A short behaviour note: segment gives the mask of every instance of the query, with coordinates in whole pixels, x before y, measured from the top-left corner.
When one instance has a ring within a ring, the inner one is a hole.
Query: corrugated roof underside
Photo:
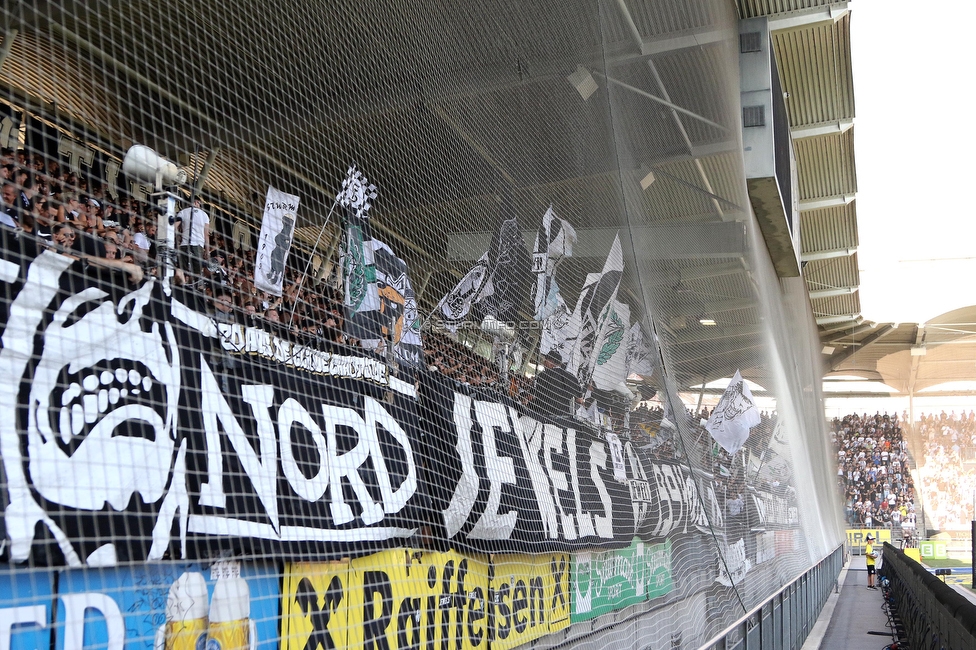
[[[843,133],[795,140],[794,145],[796,156],[800,200],[815,199],[856,193],[857,189],[855,165],[854,135],[853,128]]]
[[[825,209],[801,212],[801,244],[803,253],[856,247],[858,243],[857,221],[856,214],[856,201],[846,205]]]
[[[740,17],[749,18],[804,10],[827,6],[834,3],[830,0],[738,0],[737,4]]]
[[[803,29],[774,32],[772,38],[775,56],[783,88],[789,95],[785,102],[791,126],[796,127],[853,118],[855,111],[850,35],[850,14],[846,14],[835,23]]]

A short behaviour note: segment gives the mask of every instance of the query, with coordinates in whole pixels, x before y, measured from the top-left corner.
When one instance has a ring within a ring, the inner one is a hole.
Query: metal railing
[[[890,581],[892,601],[904,626],[910,648],[957,650],[976,648],[976,606],[904,553],[887,542],[884,546],[884,560],[881,570],[882,576]]]
[[[831,591],[836,588],[838,577],[844,563],[846,545],[840,545],[817,564],[783,587],[760,605],[756,607],[703,645],[703,650],[795,650],[800,648],[812,629]]]

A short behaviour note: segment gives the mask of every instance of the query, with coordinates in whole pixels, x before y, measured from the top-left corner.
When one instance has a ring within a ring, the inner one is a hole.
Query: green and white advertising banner
[[[671,547],[670,541],[660,544],[647,544],[636,537],[629,547],[617,550],[574,553],[573,564],[573,579],[574,596],[572,600],[571,622],[582,621],[637,603],[662,596],[672,590]]]

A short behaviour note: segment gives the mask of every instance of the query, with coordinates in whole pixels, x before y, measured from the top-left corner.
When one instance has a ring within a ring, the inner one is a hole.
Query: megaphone
[[[185,170],[178,168],[175,163],[161,156],[152,149],[144,145],[132,145],[126,154],[123,161],[122,170],[129,178],[142,182],[152,184],[156,190],[161,190],[163,186],[186,184],[187,176]]]

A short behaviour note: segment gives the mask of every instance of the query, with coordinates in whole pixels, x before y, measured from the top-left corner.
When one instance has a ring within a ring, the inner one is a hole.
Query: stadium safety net
[[[3,188],[0,222],[0,533],[0,636],[10,648],[190,649],[487,648],[564,644],[639,619],[612,639],[615,648],[696,648],[833,551],[844,540],[825,437],[817,337],[802,278],[778,278],[753,219],[743,171],[736,8],[726,1],[559,0],[466,2],[12,1],[0,6],[0,106]],[[648,48],[649,43],[705,28],[718,36],[690,47]]]

